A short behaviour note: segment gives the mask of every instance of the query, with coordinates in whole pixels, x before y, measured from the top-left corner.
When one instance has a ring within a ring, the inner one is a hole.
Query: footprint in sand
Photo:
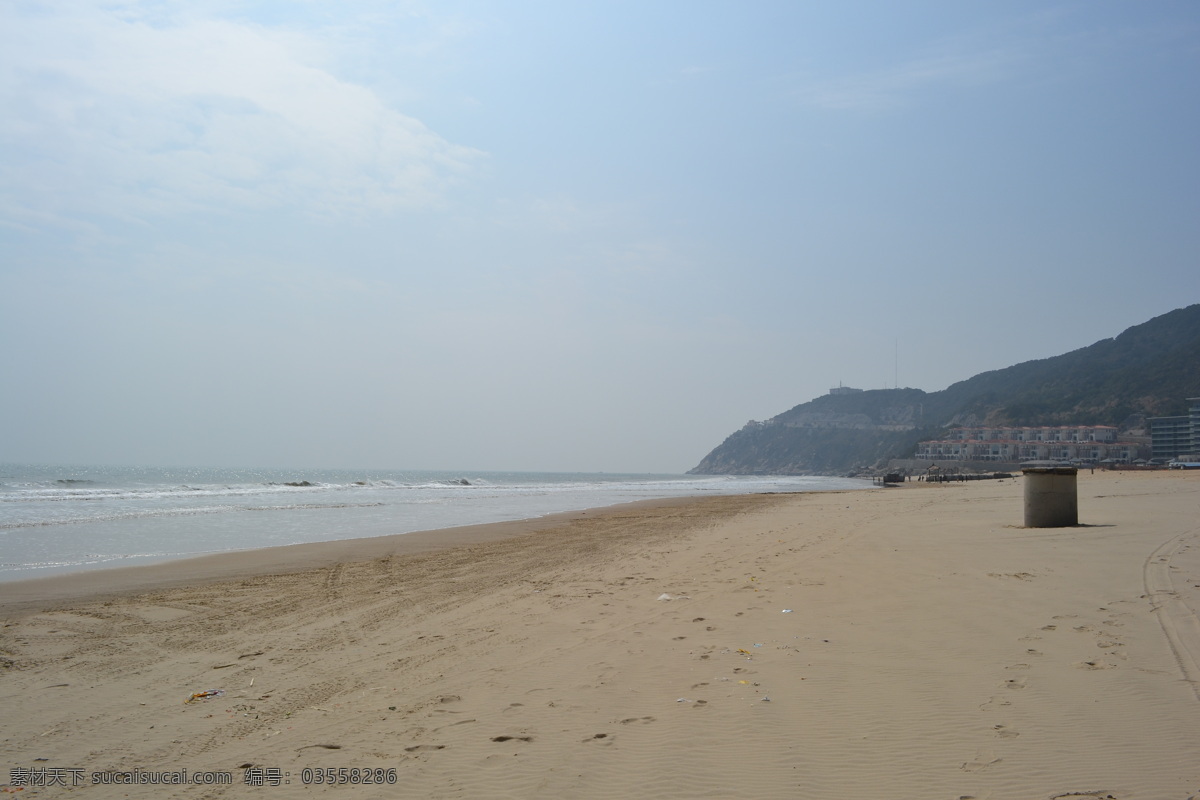
[[[1073,666],[1080,669],[1091,670],[1103,670],[1116,668],[1115,665],[1111,665],[1100,661],[1085,661],[1075,663]]]
[[[491,741],[496,742],[521,741],[526,742],[531,742],[534,740],[532,736],[516,736],[503,735],[499,736],[491,737]]]
[[[630,724],[640,722],[643,724],[647,724],[655,721],[657,719],[652,716],[639,717],[641,718],[633,717],[620,720],[620,724]]]
[[[970,762],[965,762],[961,765],[960,769],[967,772],[976,772],[985,770],[997,764],[1001,763],[1003,759],[998,758],[985,761],[978,758],[974,761]]]
[[[1005,681],[1005,688],[1012,690],[1022,690],[1026,688],[1025,679],[1009,679]]]
[[[433,751],[440,750],[446,748],[446,745],[429,745],[424,744],[420,745],[416,745],[407,747],[405,749],[406,752]]]
[[[1007,727],[1003,725],[994,725],[993,728],[996,732],[997,736],[1001,738],[1015,738],[1020,735],[1018,732],[1007,729]]]

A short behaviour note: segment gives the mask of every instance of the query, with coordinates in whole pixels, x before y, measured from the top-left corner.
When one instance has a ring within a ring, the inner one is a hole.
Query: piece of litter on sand
[[[668,601],[675,599],[671,595],[667,593],[662,593],[657,599],[660,601]]]
[[[780,612],[783,613],[793,613],[793,610],[791,609],[784,609]]]
[[[676,702],[681,703],[690,702],[687,698],[678,698]]]
[[[185,705],[199,699],[204,699],[223,696],[226,692],[223,690],[210,690],[194,693],[185,701]]]

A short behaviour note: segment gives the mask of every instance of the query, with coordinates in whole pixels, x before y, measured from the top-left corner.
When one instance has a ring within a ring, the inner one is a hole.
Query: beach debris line
[[[184,702],[187,704],[197,700],[206,699],[223,696],[225,694],[225,690],[208,690],[194,693]]]

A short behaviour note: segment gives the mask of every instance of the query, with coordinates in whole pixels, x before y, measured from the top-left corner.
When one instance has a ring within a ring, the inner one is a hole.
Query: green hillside
[[[706,456],[691,472],[698,474],[840,474],[857,465],[869,465],[885,459],[911,456],[918,441],[937,437],[955,424],[1025,425],[1120,425],[1134,415],[1161,416],[1186,413],[1186,398],[1200,396],[1200,308],[1200,303],[1164,314],[1113,337],[1069,353],[980,374],[932,394],[916,389],[875,390],[845,395],[826,395],[795,407],[761,423],[753,423],[736,432]]]

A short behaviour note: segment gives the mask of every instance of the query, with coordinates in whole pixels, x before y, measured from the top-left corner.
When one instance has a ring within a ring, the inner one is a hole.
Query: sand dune
[[[453,549],[427,551],[432,538],[368,540],[328,548],[284,549],[91,578],[85,588],[64,581],[0,587],[5,622],[0,637],[0,748],[19,779],[90,782],[102,770],[228,771],[233,786],[27,786],[22,796],[338,797],[585,798],[1187,798],[1200,794],[1200,476],[1190,473],[1080,475],[1080,528],[1024,530],[1020,480],[825,494],[724,497],[653,503],[457,533]],[[342,779],[395,780],[394,784],[305,785],[342,769]],[[281,785],[247,788],[246,774]],[[183,702],[202,690],[222,690],[222,696]]]

